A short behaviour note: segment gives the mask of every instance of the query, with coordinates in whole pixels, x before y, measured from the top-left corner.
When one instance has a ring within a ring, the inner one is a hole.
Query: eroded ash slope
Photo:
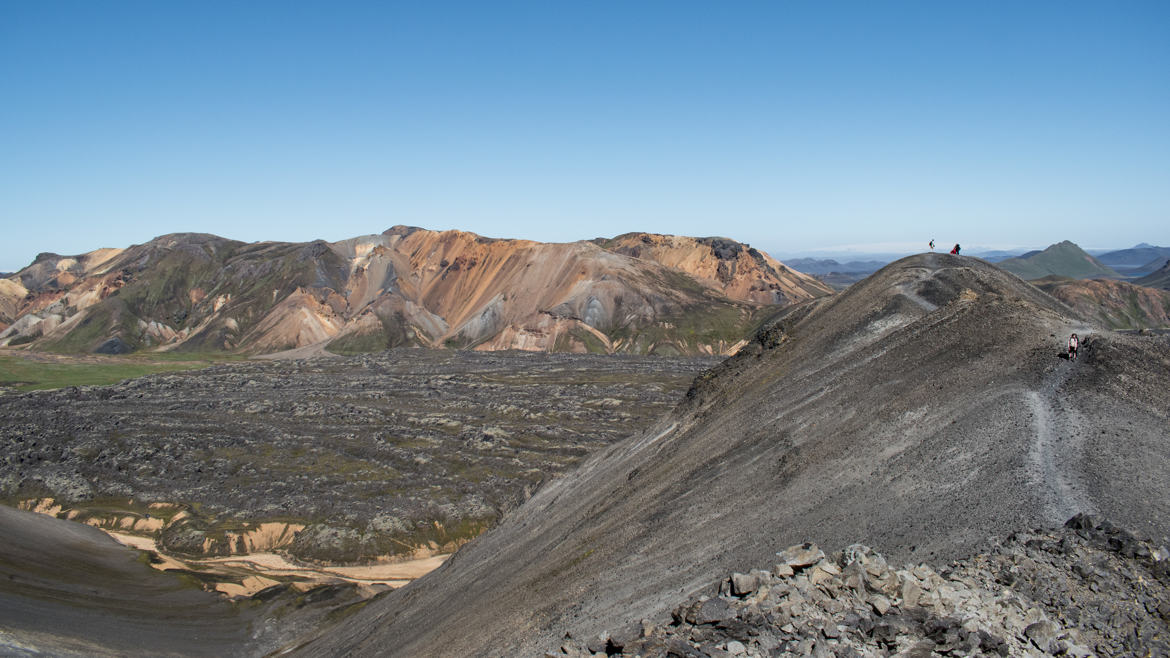
[[[686,402],[650,430],[597,453],[574,472],[545,486],[533,498],[430,575],[362,610],[342,626],[298,645],[303,654],[492,655],[533,654],[555,648],[566,631],[583,638],[628,623],[630,614],[663,621],[679,600],[732,571],[769,563],[778,550],[812,538],[831,552],[856,542],[878,547],[892,560],[945,561],[975,554],[987,535],[1061,524],[1075,512],[1095,512],[1164,544],[1170,521],[1170,443],[1167,439],[1170,345],[1162,338],[1124,336],[1095,330],[1069,309],[1033,287],[981,260],[943,255],[922,255],[899,260],[841,295],[794,308],[741,353],[695,383]],[[1080,361],[1058,357],[1064,340],[1073,330],[1086,337]]]

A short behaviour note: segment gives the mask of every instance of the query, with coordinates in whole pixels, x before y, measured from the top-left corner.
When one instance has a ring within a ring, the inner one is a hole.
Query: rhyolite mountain
[[[859,541],[887,555],[893,564],[927,560],[937,564],[977,553],[986,537],[1025,528],[1058,526],[1079,511],[1098,514],[1164,544],[1170,529],[1170,439],[1170,341],[1163,337],[1115,334],[1101,329],[1051,297],[984,261],[940,253],[903,258],[839,295],[793,306],[724,364],[696,380],[685,401],[649,430],[594,454],[576,470],[543,486],[531,499],[431,574],[368,604],[333,628],[309,636],[293,649],[301,655],[535,655],[558,648],[563,637],[588,638],[644,619],[663,624],[674,607],[732,572],[772,565],[777,551],[811,539],[829,552]],[[1072,331],[1083,336],[1080,359],[1061,358],[1064,342]]]
[[[1078,280],[1060,277],[1048,277],[1031,282],[1042,290],[1075,309],[1085,317],[1094,318],[1103,326],[1113,329],[1138,329],[1170,327],[1170,291],[1124,281],[1105,279]]]
[[[264,353],[316,345],[341,353],[370,352],[398,346],[687,354],[731,354],[768,313],[781,306],[830,294],[830,288],[750,247],[728,239],[629,234],[613,239],[557,244],[487,238],[461,231],[435,231],[399,226],[380,234],[331,243],[245,243],[205,234],[171,234],[125,249],[104,249],[73,257],[42,253],[33,264],[0,282],[0,344],[34,343],[41,350],[118,353],[147,349],[167,349]]]
[[[1027,280],[1032,280],[1054,275],[1078,279],[1097,278],[1120,278],[1118,273],[1098,260],[1070,241],[1066,240],[1052,245],[1041,251],[1028,253],[1019,257],[1006,259],[998,263],[999,267]]]

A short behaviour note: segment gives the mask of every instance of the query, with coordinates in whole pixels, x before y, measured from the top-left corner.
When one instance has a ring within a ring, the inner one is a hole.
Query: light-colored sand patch
[[[228,543],[234,550],[244,554],[267,551],[291,544],[297,533],[304,529],[305,525],[276,522],[266,522],[243,533],[225,533]]]
[[[164,528],[164,522],[161,518],[155,517],[146,518],[142,517],[125,516],[119,520],[118,525],[121,529],[143,532],[155,532]]]
[[[438,567],[448,558],[450,554],[442,554],[412,560],[355,566],[307,566],[294,563],[281,555],[272,553],[253,553],[253,554],[214,558],[197,561],[202,566],[216,565],[250,570],[276,576],[302,576],[315,575],[324,580],[345,580],[353,582],[391,584],[404,583],[422,576]]]
[[[83,255],[82,259],[87,273],[95,273],[97,269],[125,251],[123,248],[101,248]]]
[[[17,299],[22,299],[28,294],[28,290],[22,286],[19,282],[9,279],[0,279],[0,295],[8,296]]]
[[[412,580],[420,577],[442,565],[450,557],[448,553],[425,558],[396,563],[390,563],[365,566],[330,567],[322,570],[328,573],[335,574],[348,580],[368,582],[390,582],[400,580]]]
[[[273,585],[279,584],[279,581],[269,579],[259,576],[249,576],[242,579],[240,584],[225,582],[218,583],[214,586],[216,590],[230,597],[241,596],[250,596],[264,589]]]
[[[308,589],[321,584],[344,581],[366,586],[383,585],[397,588],[403,586],[440,566],[450,555],[443,554],[396,562],[384,562],[366,566],[311,566],[294,563],[282,555],[265,552],[205,559],[179,559],[159,552],[155,539],[102,529],[114,539],[133,548],[158,554],[160,561],[151,565],[160,570],[175,569],[197,571],[207,574],[223,576],[225,580],[215,584],[215,589],[229,596],[249,596],[265,588],[280,583],[280,578],[300,580],[292,584],[299,589]],[[377,590],[367,590],[371,595]]]
[[[105,531],[114,539],[123,544],[139,550],[150,551],[157,551],[155,539],[110,531]]]
[[[158,552],[155,540],[151,538],[126,534],[108,530],[103,530],[117,541],[125,545],[138,550],[157,553],[160,562],[152,562],[151,566],[162,571],[170,569],[189,570],[190,566],[180,561]]]
[[[17,508],[23,510],[55,517],[61,512],[63,508],[60,504],[56,504],[53,498],[43,498],[41,499],[30,499],[18,502]]]

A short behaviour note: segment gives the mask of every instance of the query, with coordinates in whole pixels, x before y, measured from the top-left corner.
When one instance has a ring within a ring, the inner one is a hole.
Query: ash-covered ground
[[[79,387],[0,397],[0,495],[10,504],[36,497],[50,497],[80,518],[107,512],[150,516],[149,503],[180,503],[190,515],[161,530],[161,546],[174,553],[223,553],[234,549],[224,534],[248,528],[242,522],[273,521],[306,524],[289,550],[295,557],[332,561],[360,561],[422,547],[447,548],[478,534],[550,478],[572,466],[592,450],[641,430],[679,400],[695,376],[719,361],[714,359],[401,349],[359,357],[236,363],[195,371],[147,376],[106,387]]]

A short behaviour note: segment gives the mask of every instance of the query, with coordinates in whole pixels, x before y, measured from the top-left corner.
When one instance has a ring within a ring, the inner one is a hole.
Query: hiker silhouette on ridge
[[[929,243],[929,247],[932,252],[934,251],[935,246],[935,242],[932,238]]]
[[[960,244],[956,243],[952,250],[951,249],[950,254],[956,255],[960,255]]]

